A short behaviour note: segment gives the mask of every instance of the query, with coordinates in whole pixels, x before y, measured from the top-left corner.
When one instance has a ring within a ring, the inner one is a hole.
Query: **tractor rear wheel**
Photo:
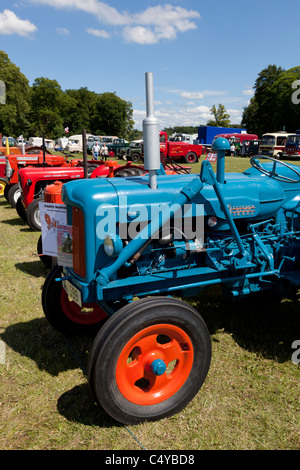
[[[81,307],[68,297],[68,295],[63,286],[61,281],[55,279],[62,277],[62,266],[55,265],[49,273],[44,284],[42,292],[42,304],[44,313],[47,319],[54,329],[62,333],[77,334],[84,334],[90,331],[98,331],[100,326],[107,316],[105,311],[97,303],[89,304],[83,304]]]
[[[190,402],[202,386],[209,369],[211,358],[211,341],[207,328],[202,318],[194,308],[180,300],[164,297],[149,297],[128,304],[110,317],[96,337],[90,354],[88,371],[90,388],[96,400],[111,417],[124,424],[136,424],[146,420],[155,420],[177,413]]]

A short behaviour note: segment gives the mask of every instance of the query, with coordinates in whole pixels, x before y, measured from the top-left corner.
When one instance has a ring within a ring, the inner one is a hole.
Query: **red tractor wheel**
[[[0,177],[0,198],[4,197],[4,195],[5,189],[8,183],[7,182],[6,178],[4,178]]]
[[[62,282],[55,279],[62,277],[62,267],[55,265],[49,273],[44,284],[42,292],[42,304],[45,316],[54,329],[62,333],[70,333],[83,334],[92,329],[99,328],[99,326],[106,317],[106,312],[97,304],[83,304],[81,307],[71,300],[63,287]]]
[[[89,361],[89,380],[91,389],[97,402],[115,419],[125,424],[136,424],[145,420],[154,420],[175,414],[189,403],[202,386],[209,369],[211,357],[211,346],[210,337],[205,324],[198,312],[182,301],[165,297],[150,297],[127,305],[110,317],[95,339]]]

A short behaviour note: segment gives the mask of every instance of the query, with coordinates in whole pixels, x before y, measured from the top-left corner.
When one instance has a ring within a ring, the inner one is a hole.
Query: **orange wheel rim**
[[[4,182],[0,182],[0,196],[3,196],[4,194],[4,192],[6,185]]]
[[[194,355],[193,346],[190,338],[185,331],[175,325],[163,324],[156,324],[140,331],[130,339],[121,352],[117,362],[116,371],[116,379],[119,390],[124,397],[129,401],[138,405],[151,405],[156,404],[168,399],[178,391],[186,381],[192,368]],[[156,363],[165,364],[165,371],[158,375],[153,366]]]
[[[73,301],[68,298],[66,291],[62,288],[61,295],[61,306],[64,313],[72,322],[83,325],[92,325],[101,321],[106,318],[107,314],[98,304],[94,303],[88,304],[84,304],[82,308]]]

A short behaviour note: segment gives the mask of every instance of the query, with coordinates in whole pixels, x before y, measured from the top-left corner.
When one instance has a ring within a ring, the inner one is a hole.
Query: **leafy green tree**
[[[25,135],[28,127],[29,100],[30,88],[27,78],[21,73],[19,68],[15,64],[11,62],[6,52],[0,51],[0,80],[4,83],[5,95],[5,100],[0,106],[0,131],[4,135],[8,135],[17,136],[21,134]]]
[[[115,93],[107,92],[98,95],[93,110],[93,114],[91,118],[92,132],[95,134],[112,135],[116,135],[120,137],[127,138],[132,130],[134,122],[132,118],[132,104],[118,97]]]
[[[31,122],[30,130],[33,135],[40,135],[44,132],[45,137],[55,139],[64,133],[63,123],[63,119],[61,115],[61,111],[64,95],[57,81],[42,77],[35,79],[31,89],[31,97],[30,102],[31,106],[31,110],[30,114]]]
[[[143,139],[143,132],[142,130],[134,129],[129,133],[128,140],[132,141],[137,140]]]
[[[282,68],[275,65],[270,65],[259,73],[254,86],[255,91],[254,96],[251,100],[249,106],[244,109],[242,121],[242,125],[246,127],[248,131],[259,135],[260,136],[264,133],[273,131],[278,129],[274,129],[273,117],[274,111],[274,103],[276,107],[276,98],[274,95],[274,90],[273,85],[284,71]]]
[[[97,98],[98,95],[94,92],[90,91],[85,87],[77,90],[73,89],[66,90],[65,93],[64,102],[62,112],[64,124],[64,127],[69,127],[70,133],[75,134],[80,134],[84,128],[87,132],[91,132],[92,128],[92,124],[91,119]]]
[[[209,120],[207,123],[208,126],[227,127],[231,126],[230,125],[230,117],[227,113],[224,105],[220,104],[219,104],[217,109],[215,105],[214,104],[210,110],[210,111],[214,117],[214,119]]]
[[[300,128],[300,104],[293,98],[294,90],[293,86],[294,82],[298,82],[300,79],[300,66],[298,66],[281,73],[277,79],[273,84],[271,89],[272,97],[271,105],[272,107],[272,128],[275,130],[282,130],[284,129],[289,132],[294,132]],[[298,86],[299,88],[300,81]]]

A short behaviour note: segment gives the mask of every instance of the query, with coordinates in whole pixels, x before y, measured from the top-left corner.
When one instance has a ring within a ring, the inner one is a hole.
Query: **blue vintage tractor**
[[[116,420],[128,424],[170,416],[185,407],[200,389],[208,373],[211,359],[211,341],[206,325],[198,312],[182,299],[196,295],[206,287],[218,284],[223,288],[224,294],[240,297],[259,292],[275,292],[287,297],[293,294],[300,284],[300,167],[264,157],[251,157],[251,168],[243,173],[225,173],[225,153],[229,146],[227,139],[217,139],[214,145],[218,157],[216,175],[209,161],[203,161],[199,175],[189,174],[171,175],[159,174],[159,157],[158,126],[153,114],[151,76],[147,75],[147,116],[144,122],[145,167],[150,171],[147,176],[85,180],[67,183],[63,186],[62,198],[67,207],[69,224],[73,227],[73,267],[55,266],[50,272],[43,287],[42,300],[45,315],[55,329],[62,332],[83,332],[92,327],[98,330],[89,358],[89,384],[96,401]]]

